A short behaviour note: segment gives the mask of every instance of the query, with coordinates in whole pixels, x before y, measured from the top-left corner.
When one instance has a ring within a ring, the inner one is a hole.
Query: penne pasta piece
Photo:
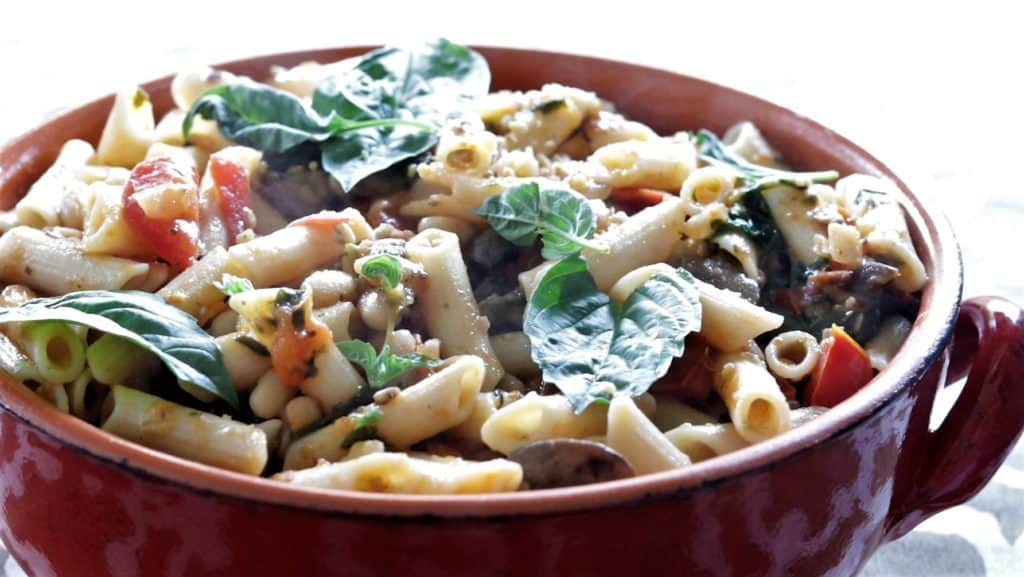
[[[697,163],[696,149],[689,139],[658,138],[645,141],[633,140],[609,144],[595,151],[588,161],[600,165],[608,172],[606,183],[613,187],[635,187],[650,188],[674,192],[680,190],[689,174],[696,169]]]
[[[700,462],[724,454],[738,450],[751,444],[740,435],[732,423],[709,423],[699,424],[683,423],[664,433],[665,437],[677,448],[684,453],[694,462]]]
[[[570,403],[563,395],[540,396],[532,392],[521,399],[500,409],[484,422],[481,432],[481,436],[486,445],[496,451],[508,455],[523,446],[535,441],[562,438],[577,438],[581,439],[605,435],[607,426],[607,405],[593,404],[579,414],[575,414]]]
[[[640,410],[631,398],[625,397],[616,397],[611,401],[608,411],[607,433],[605,442],[612,448],[619,452],[629,463],[638,475],[664,471],[689,465],[692,461],[671,443]]]
[[[173,278],[156,293],[172,305],[194,316],[200,325],[204,325],[227,308],[225,295],[213,284],[221,281],[225,272],[243,276],[240,270],[231,267],[227,251],[218,247]]]
[[[106,385],[122,385],[140,389],[146,388],[148,378],[153,376],[159,371],[162,364],[159,358],[150,352],[127,340],[110,334],[104,334],[89,345],[85,353],[85,357],[92,379]]]
[[[339,302],[328,307],[313,310],[314,317],[329,328],[334,342],[349,340],[352,338],[350,330],[352,319],[352,314],[356,307],[350,302]]]
[[[817,364],[820,353],[819,342],[811,334],[801,331],[789,331],[778,335],[771,340],[765,350],[765,356],[768,367],[774,375],[790,381],[799,381],[809,376]]]
[[[413,456],[402,453],[374,452],[354,459],[335,463],[327,463],[299,471],[289,471],[273,476],[276,480],[307,487],[387,493],[428,494],[461,494],[506,492],[518,490],[522,479],[522,468],[516,463],[503,459],[478,462],[451,457],[439,457],[431,455]]]
[[[594,241],[610,248],[607,253],[585,248],[582,253],[597,286],[603,291],[608,291],[615,282],[627,273],[641,266],[666,261],[673,249],[681,240],[680,225],[686,220],[683,205],[678,199],[667,198],[660,203],[647,208],[630,217],[623,223],[595,237]]]
[[[805,191],[791,186],[779,185],[763,189],[762,195],[771,212],[772,217],[783,237],[790,254],[804,266],[812,265],[820,258],[814,248],[820,243],[817,239],[824,238],[826,231],[825,226],[814,218],[808,210],[808,197]]]
[[[268,461],[267,438],[265,432],[260,428],[179,405],[131,388],[114,386],[110,398],[110,410],[103,420],[101,427],[107,432],[154,449],[209,465],[251,475],[259,475]]]
[[[304,394],[318,401],[321,409],[325,412],[338,405],[344,403],[355,396],[361,387],[365,386],[365,381],[352,365],[335,346],[328,346],[315,355],[312,374],[298,385]]]
[[[331,264],[344,254],[345,244],[372,238],[372,231],[360,213],[354,209],[347,209],[340,212],[315,215],[320,221],[307,220],[308,224],[296,223],[266,236],[256,238],[250,241],[232,246],[228,251],[227,270],[237,275],[250,279],[256,287],[265,287],[286,285],[291,281],[304,278],[314,271]]]
[[[743,350],[751,340],[764,333],[782,326],[784,320],[782,316],[767,310],[742,298],[738,293],[718,288],[710,284],[697,280],[702,310],[702,324],[700,333],[705,340],[715,348],[723,352],[733,352]]]
[[[147,93],[139,87],[130,87],[116,93],[113,105],[102,133],[96,152],[96,164],[117,166],[132,168],[144,159],[149,148],[156,140],[153,106]]]
[[[721,354],[717,362],[718,366],[714,383],[715,388],[725,404],[738,434],[749,442],[754,443],[779,435],[791,428],[790,408],[774,377],[768,372],[757,357],[750,353]]]
[[[268,351],[264,348],[261,350],[262,345],[253,339],[240,332],[233,332],[215,338],[221,352],[225,367],[230,375],[235,388],[240,391],[247,391],[255,387],[260,378],[271,369],[271,362]]]
[[[485,447],[481,434],[483,425],[492,415],[505,406],[522,399],[523,394],[513,391],[496,390],[487,392],[482,392],[478,394],[469,415],[466,420],[445,432],[445,437],[461,441],[463,444],[474,447]]]
[[[22,330],[26,352],[38,369],[39,380],[45,383],[61,385],[77,379],[85,369],[86,355],[84,335],[74,329],[70,324],[59,321],[44,321],[24,323]]]
[[[63,145],[57,158],[51,166],[29,189],[25,195],[17,204],[14,210],[17,224],[38,228],[61,225],[60,214],[61,207],[66,198],[81,195],[86,185],[77,176],[77,170],[85,166],[95,153],[92,145],[82,140],[72,139]]]
[[[392,447],[403,449],[458,425],[468,419],[473,411],[486,375],[484,363],[478,358],[470,355],[455,356],[438,372],[403,390],[383,404],[379,404],[381,415],[376,427],[377,437]]]
[[[491,346],[488,334],[489,322],[480,313],[469,279],[457,235],[436,229],[429,229],[413,237],[407,244],[407,256],[424,267],[428,280],[426,289],[418,294],[416,306],[421,310],[430,335],[441,340],[443,356],[470,354],[480,358],[486,363],[487,373],[483,386],[484,390],[492,390],[505,372]]]
[[[20,226],[0,236],[0,282],[24,284],[42,293],[59,294],[82,290],[119,290],[135,279],[146,275],[149,269],[148,264],[111,256],[86,254],[80,239],[62,237],[24,226]]]

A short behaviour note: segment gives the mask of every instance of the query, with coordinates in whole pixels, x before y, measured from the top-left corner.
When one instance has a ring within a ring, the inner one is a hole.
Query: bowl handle
[[[894,538],[904,534],[928,517],[942,510],[964,502],[977,493],[991,478],[1014,446],[1024,427],[1024,310],[1007,300],[997,297],[982,297],[965,300],[955,323],[949,369],[945,383],[949,384],[967,376],[967,382],[946,418],[935,431],[925,432],[924,450],[910,489],[902,502],[894,502],[890,512],[888,538]]]

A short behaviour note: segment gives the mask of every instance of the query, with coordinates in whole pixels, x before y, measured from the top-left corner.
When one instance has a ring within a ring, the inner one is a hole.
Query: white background
[[[1024,227],[1024,17],[1008,2],[930,3],[920,2],[649,2],[645,0],[476,2],[304,2],[293,0],[270,3],[179,0],[175,2],[7,2],[0,17],[0,141],[30,127],[49,114],[129,84],[168,74],[189,63],[224,61],[248,55],[336,45],[392,43],[443,36],[458,42],[561,50],[633,61],[695,75],[750,92],[801,112],[847,136],[890,165],[923,198],[946,209],[963,244],[967,270],[966,294],[998,293],[1023,301],[1021,233]],[[866,571],[872,575],[959,575],[966,571],[954,562],[928,567],[934,546],[917,535],[958,533],[982,552],[989,576],[1024,576],[1024,455],[1018,454],[996,479],[997,489],[1012,502],[995,515],[964,508],[941,515],[904,541],[883,550]]]

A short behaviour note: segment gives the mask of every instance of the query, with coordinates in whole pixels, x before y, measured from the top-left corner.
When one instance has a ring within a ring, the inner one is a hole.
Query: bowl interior
[[[772,440],[685,469],[597,485],[520,493],[482,496],[438,496],[380,495],[299,488],[195,464],[124,441],[54,409],[22,386],[0,378],[0,404],[57,439],[79,447],[97,458],[170,482],[243,499],[272,502],[299,507],[369,514],[467,516],[534,513],[597,507],[661,493],[687,490],[764,466],[808,448],[866,418],[903,388],[917,381],[946,342],[959,302],[962,281],[958,247],[944,218],[935,218],[886,166],[844,138],[807,118],[749,95],[697,79],[637,65],[582,56],[515,49],[481,47],[493,73],[492,88],[527,89],[554,82],[593,90],[629,117],[645,123],[662,133],[706,127],[720,134],[737,121],[751,120],[794,167],[805,170],[835,168],[845,175],[856,172],[884,176],[896,181],[906,194],[902,200],[917,248],[932,280],[924,291],[921,313],[902,351],[871,385],[815,421]],[[53,161],[63,142],[75,137],[97,142],[114,98],[109,96],[70,111],[10,142],[0,152],[0,208],[10,208]],[[363,53],[367,46],[265,56],[228,63],[218,67],[259,79],[265,77],[271,64],[287,66],[310,60],[327,62]],[[158,115],[170,109],[169,77],[145,84]]]

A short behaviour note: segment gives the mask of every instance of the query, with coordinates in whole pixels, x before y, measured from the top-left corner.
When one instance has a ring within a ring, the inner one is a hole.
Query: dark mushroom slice
[[[575,439],[556,439],[533,442],[520,448],[508,457],[523,467],[523,489],[542,489],[573,486],[622,479],[635,476],[634,470],[622,455],[603,444],[591,441]]]

